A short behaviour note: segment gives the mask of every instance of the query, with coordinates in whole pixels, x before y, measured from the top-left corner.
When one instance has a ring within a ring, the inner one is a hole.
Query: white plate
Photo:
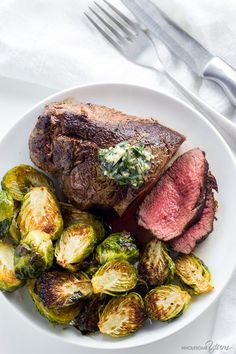
[[[134,335],[120,339],[113,339],[102,335],[82,336],[79,332],[72,328],[64,330],[60,326],[56,327],[51,326],[35,311],[32,302],[24,289],[9,295],[2,295],[6,302],[15,308],[21,316],[29,321],[40,330],[47,332],[50,336],[54,335],[56,340],[62,340],[66,342],[93,348],[110,349],[127,348],[144,345],[164,338],[178,331],[190,323],[208,308],[219,295],[229,281],[236,264],[235,250],[236,246],[235,230],[236,226],[235,210],[236,180],[236,164],[232,153],[227,145],[213,126],[192,108],[180,101],[164,94],[147,88],[130,85],[120,84],[103,83],[78,87],[58,93],[39,103],[26,113],[4,138],[0,144],[0,154],[1,158],[0,171],[1,177],[9,168],[21,163],[30,163],[28,147],[28,137],[36,122],[37,118],[42,112],[46,103],[72,96],[81,101],[103,104],[131,114],[156,118],[162,123],[184,134],[188,138],[180,150],[181,152],[192,147],[199,147],[205,151],[210,165],[211,170],[217,179],[219,187],[219,193],[217,197],[219,208],[217,215],[218,219],[215,223],[215,229],[208,239],[198,246],[195,253],[207,264],[211,271],[215,289],[212,293],[200,296],[193,300],[189,308],[181,317],[170,323],[161,323],[147,324]]]

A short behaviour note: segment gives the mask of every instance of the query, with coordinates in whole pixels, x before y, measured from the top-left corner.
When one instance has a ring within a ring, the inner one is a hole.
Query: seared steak
[[[200,217],[204,204],[208,166],[204,152],[197,148],[188,151],[179,157],[160,179],[156,186],[146,198],[139,209],[138,218],[138,224],[151,232],[153,236],[165,241],[168,241],[181,235],[185,229],[191,225],[196,220]]]
[[[162,173],[165,166],[178,149],[185,139],[183,135],[164,126],[152,119],[143,119],[133,116],[127,115],[113,109],[98,105],[81,103],[79,104],[72,100],[66,100],[62,102],[53,103],[46,106],[45,111],[39,118],[35,127],[31,134],[29,141],[30,155],[32,160],[39,168],[54,175],[68,200],[82,209],[87,209],[95,207],[112,207],[121,215],[132,201],[137,197],[150,190]],[[127,186],[120,186],[113,180],[103,174],[98,158],[98,149],[113,146],[122,141],[128,141],[132,144],[143,143],[151,152],[153,156],[151,167],[146,175],[143,186],[138,189]]]
[[[213,226],[217,204],[214,198],[214,195],[212,189],[213,188],[217,190],[217,186],[214,179],[212,184],[209,179],[207,188],[205,204],[200,220],[184,232],[183,235],[171,241],[170,244],[171,248],[175,251],[187,254],[191,253],[194,248],[195,248],[196,244],[204,240],[213,230]]]

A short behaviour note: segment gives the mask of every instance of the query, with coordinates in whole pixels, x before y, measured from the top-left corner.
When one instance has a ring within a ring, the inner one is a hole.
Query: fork
[[[236,125],[214,110],[192,92],[188,90],[178,81],[174,77],[165,67],[159,54],[158,49],[149,34],[148,30],[132,20],[125,15],[113,5],[106,0],[103,0],[105,7],[94,1],[93,7],[89,7],[89,11],[84,13],[87,18],[106,40],[121,54],[130,61],[136,64],[156,71],[165,75],[165,76],[172,84],[195,108],[212,122],[218,129],[230,145],[232,149],[236,152]]]

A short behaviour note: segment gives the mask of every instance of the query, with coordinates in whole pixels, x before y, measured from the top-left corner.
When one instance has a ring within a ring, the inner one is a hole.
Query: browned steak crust
[[[54,175],[68,200],[82,209],[88,209],[94,207],[112,207],[121,215],[132,201],[151,187],[160,176],[165,166],[186,138],[182,135],[164,126],[152,119],[143,119],[133,116],[127,115],[113,109],[98,105],[92,104],[77,103],[71,99],[47,105],[43,114],[39,117],[36,125],[30,136],[29,142],[30,156],[32,160],[39,168]],[[145,178],[145,183],[140,189],[124,186],[120,186],[114,181],[103,175],[98,159],[98,149],[113,146],[122,141],[128,141],[132,144],[143,143],[147,149],[151,150],[154,157],[151,167]]]

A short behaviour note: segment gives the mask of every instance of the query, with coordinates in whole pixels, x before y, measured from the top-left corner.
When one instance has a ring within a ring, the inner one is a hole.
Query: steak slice
[[[187,254],[191,253],[194,248],[195,248],[196,244],[204,240],[213,230],[213,226],[217,204],[214,198],[213,192],[211,187],[207,187],[206,198],[205,204],[200,220],[183,233],[183,235],[171,241],[170,244],[171,248],[175,251]]]
[[[144,119],[128,115],[107,107],[88,103],[77,103],[73,100],[68,99],[62,102],[58,102],[47,105],[43,114],[38,119],[37,123],[30,136],[29,142],[30,156],[33,162],[41,169],[54,175],[66,197],[72,203],[82,209],[88,209],[96,207],[112,207],[121,215],[132,201],[150,190],[162,173],[165,166],[176,152],[185,139],[183,135],[164,126],[152,119]],[[140,188],[136,189],[129,186],[120,186],[113,180],[103,174],[98,158],[98,149],[112,147],[123,141],[128,141],[132,144],[142,143],[153,155],[151,166],[145,177],[144,183]]]
[[[213,225],[215,217],[215,213],[217,208],[217,203],[214,198],[213,189],[218,191],[217,183],[215,178],[209,170],[207,178],[207,185],[206,192],[205,203],[200,219],[188,229],[179,237],[171,241],[170,244],[171,248],[175,251],[187,254],[191,253],[194,248],[195,248],[196,244],[204,240],[213,230]]]
[[[181,155],[166,172],[159,181],[156,186],[144,200],[138,212],[138,224],[151,232],[156,237],[161,240],[168,241],[181,235],[186,228],[199,218],[203,208],[204,202],[208,169],[208,164],[205,157],[205,153],[198,148],[194,148]]]

